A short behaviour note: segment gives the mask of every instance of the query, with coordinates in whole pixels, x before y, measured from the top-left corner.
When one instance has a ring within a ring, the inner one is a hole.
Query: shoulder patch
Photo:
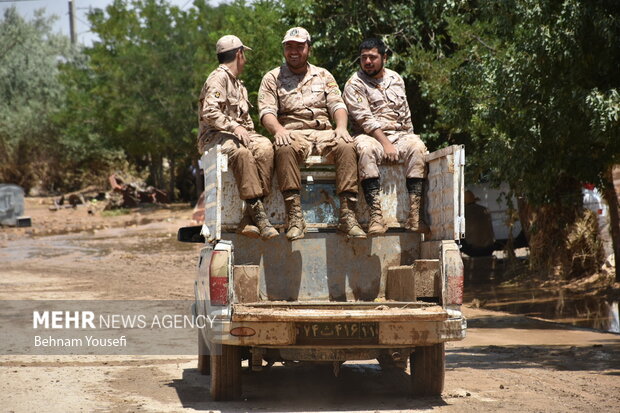
[[[327,87],[332,88],[336,87],[337,88],[338,86],[336,82],[334,81],[327,83]]]

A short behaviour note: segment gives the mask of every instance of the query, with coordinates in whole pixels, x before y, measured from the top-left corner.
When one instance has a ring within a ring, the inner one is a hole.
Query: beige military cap
[[[303,43],[311,41],[311,37],[307,30],[301,27],[290,28],[286,33],[282,43],[290,41],[296,42]]]
[[[242,47],[243,47],[247,50],[252,50],[252,49],[244,45],[238,37],[233,35],[225,35],[218,40],[216,44],[216,53],[218,54]]]

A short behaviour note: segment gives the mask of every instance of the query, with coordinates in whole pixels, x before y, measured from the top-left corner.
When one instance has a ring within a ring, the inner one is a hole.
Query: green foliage
[[[101,216],[106,217],[114,217],[118,216],[127,215],[131,213],[131,209],[125,208],[119,208],[115,209],[104,210],[101,212]]]
[[[51,24],[53,20],[42,16],[42,11],[36,12],[33,21],[26,22],[12,6],[6,10],[3,18],[0,22],[0,181],[16,183],[22,186],[28,191],[36,180],[44,179],[49,169],[49,151],[56,146],[58,134],[51,122],[51,116],[61,105],[64,95],[64,88],[57,78],[59,61],[70,57],[70,48],[66,39],[52,33]]]
[[[517,191],[537,203],[575,201],[579,196],[579,182],[598,182],[611,165],[620,161],[619,118],[620,49],[617,45],[620,38],[619,3],[609,0],[588,1],[510,0],[495,2],[477,2],[465,0],[437,1],[322,1],[287,2],[287,18],[290,23],[305,26],[315,38],[314,59],[333,72],[341,84],[356,70],[357,45],[366,37],[374,36],[382,38],[394,52],[388,65],[401,73],[406,80],[415,129],[422,134],[431,150],[449,143],[467,143],[469,178],[485,175],[496,183],[507,181]]]
[[[532,249],[533,254],[562,257],[563,242],[581,206],[580,184],[585,182],[602,183],[613,164],[620,162],[620,5],[616,0],[506,0],[490,2],[467,0],[385,2],[353,0],[345,2],[306,0],[286,3],[289,23],[305,26],[315,38],[315,60],[333,71],[341,84],[356,68],[357,45],[365,37],[381,37],[393,50],[390,66],[401,73],[406,81],[415,130],[423,136],[430,150],[451,143],[466,143],[468,158],[468,181],[476,180],[483,176],[495,183],[508,182],[513,190],[524,197],[535,207],[543,206],[533,227],[542,229],[534,236],[542,242]]]
[[[431,56],[427,53],[411,67],[425,78],[424,87],[436,101],[441,126],[464,131],[471,134],[473,145],[469,151],[479,172],[486,171],[495,182],[506,181],[517,191],[535,203],[578,203],[580,182],[599,182],[612,165],[620,161],[619,113],[620,51],[617,45],[620,38],[619,4],[603,0],[586,2],[571,0],[560,2],[548,0],[515,0],[501,2],[483,3],[472,12],[464,13],[462,8],[449,11],[447,31],[456,52],[446,57]]]
[[[250,52],[245,75],[251,100],[255,99],[262,74],[279,62],[279,39],[282,33],[280,18],[281,10],[277,2],[269,0],[258,1],[249,5],[242,1],[212,7],[203,0],[196,0],[193,8],[184,11],[161,0],[116,0],[104,10],[96,9],[89,14],[93,32],[99,35],[100,40],[84,50],[85,58],[75,60],[65,66],[64,79],[71,92],[62,121],[70,141],[78,148],[84,145],[92,145],[106,151],[99,151],[103,159],[112,159],[121,151],[133,165],[150,170],[150,183],[160,188],[167,188],[173,194],[177,174],[187,174],[187,166],[198,156],[195,146],[197,127],[198,96],[208,73],[218,65],[215,50],[215,42],[224,34],[236,34],[247,44],[255,47],[256,52]]]
[[[191,144],[192,119],[196,117],[191,102],[192,91],[193,35],[190,14],[159,0],[131,1],[116,0],[104,11],[97,9],[91,12],[89,16],[93,30],[102,39],[85,50],[87,57],[86,75],[74,67],[74,76],[86,76],[90,101],[85,116],[86,120],[94,122],[94,128],[114,147],[121,148],[132,164],[149,167],[152,181],[156,186],[164,187],[163,159],[167,158],[172,165],[187,152]]]

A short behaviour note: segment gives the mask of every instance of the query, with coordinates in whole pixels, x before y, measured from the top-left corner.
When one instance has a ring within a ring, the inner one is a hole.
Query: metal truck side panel
[[[443,241],[441,250],[443,266],[442,270],[445,287],[443,301],[444,305],[461,305],[463,300],[464,267],[459,248],[457,244],[453,241]]]
[[[461,239],[464,235],[465,225],[464,221],[463,174],[465,157],[463,146],[454,145],[426,155],[428,165],[427,190],[427,211],[430,218],[431,234],[429,239]],[[217,146],[204,154],[200,162],[205,170],[206,205],[205,212],[205,222],[209,230],[208,239],[220,239],[222,228],[234,228],[241,219],[244,203],[239,199],[237,187],[232,173],[223,173],[227,168],[227,157],[221,153],[221,148]],[[389,227],[401,227],[408,215],[409,203],[406,187],[404,166],[400,164],[386,164],[380,166],[382,189],[381,201],[384,218]],[[281,228],[285,222],[285,214],[283,198],[277,186],[277,177],[274,175],[272,192],[265,200],[265,207],[271,223]],[[330,205],[329,211],[337,211],[337,198],[333,190],[327,192],[320,188],[319,193],[309,197],[314,201],[320,201]],[[320,165],[319,170],[302,172],[303,176],[312,176],[318,179],[334,179],[331,165]],[[360,186],[357,212],[360,223],[365,223],[368,218],[368,209]],[[319,222],[307,221],[310,225],[335,227],[335,219],[323,217]],[[311,185],[306,185],[302,190],[302,199],[305,191],[312,191]],[[217,210],[209,210],[215,206]],[[325,222],[332,223],[325,226]]]
[[[426,238],[430,240],[458,240],[464,237],[465,230],[464,207],[464,164],[465,160],[464,147],[455,145],[440,150],[427,155],[428,172],[426,197],[427,201],[426,210],[430,217],[431,234]]]

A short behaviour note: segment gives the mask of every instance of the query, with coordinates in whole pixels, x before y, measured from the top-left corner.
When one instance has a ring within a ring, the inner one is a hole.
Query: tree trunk
[[[615,280],[620,283],[620,274],[617,269],[618,265],[618,260],[620,256],[620,231],[619,204],[618,195],[615,190],[611,168],[604,180],[604,184],[603,195],[609,207],[609,217],[610,229],[614,254],[616,263],[615,272]]]
[[[149,167],[150,179],[154,187],[158,189],[163,189],[162,160],[161,156],[149,154]]]
[[[571,276],[573,258],[567,247],[567,239],[572,227],[583,208],[580,185],[574,181],[569,179],[559,180],[553,201],[544,205],[537,207],[529,204],[530,212],[532,219],[529,228],[530,260],[530,269],[536,271],[542,276],[559,279],[565,279]]]
[[[176,164],[174,156],[171,156],[169,160],[170,175],[169,190],[169,195],[168,197],[171,202],[175,202],[175,185],[176,181],[175,174]]]
[[[530,238],[530,227],[532,216],[531,210],[529,204],[523,196],[517,196],[517,206],[520,223],[521,223],[522,231],[529,244]]]

